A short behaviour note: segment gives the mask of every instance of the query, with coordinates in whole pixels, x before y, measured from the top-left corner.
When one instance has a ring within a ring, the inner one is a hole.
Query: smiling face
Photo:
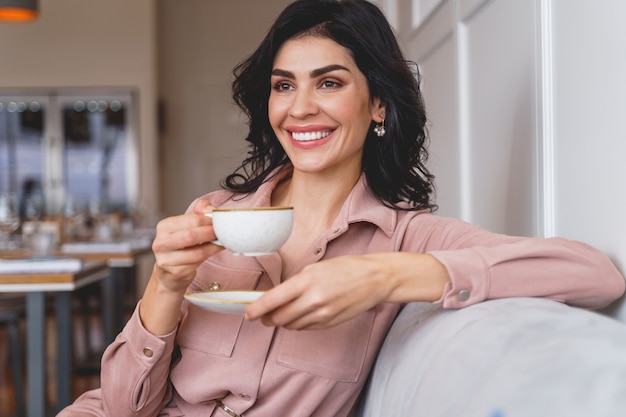
[[[307,36],[290,40],[284,43],[275,57],[271,79],[272,87],[268,104],[269,121],[280,142],[296,170],[309,173],[347,174],[352,179],[361,173],[361,160],[366,136],[372,120],[379,121],[384,117],[384,110],[378,99],[370,100],[366,77],[358,68],[348,49],[327,38]]]

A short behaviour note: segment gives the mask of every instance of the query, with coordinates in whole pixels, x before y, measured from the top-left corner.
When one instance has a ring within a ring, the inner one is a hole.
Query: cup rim
[[[247,211],[274,211],[289,210],[293,210],[293,207],[289,206],[271,206],[269,207],[244,207],[236,208],[238,207],[228,208],[217,208],[212,211],[214,212],[224,212]]]

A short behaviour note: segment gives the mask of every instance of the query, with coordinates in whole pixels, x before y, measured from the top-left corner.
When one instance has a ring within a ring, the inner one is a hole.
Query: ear
[[[385,113],[386,109],[385,104],[379,97],[374,97],[370,104],[370,111],[372,120],[377,123],[381,123],[385,118]]]

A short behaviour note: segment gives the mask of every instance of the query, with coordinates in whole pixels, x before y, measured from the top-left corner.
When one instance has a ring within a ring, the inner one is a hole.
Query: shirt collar
[[[375,225],[384,232],[387,236],[391,236],[396,227],[397,219],[397,211],[384,205],[374,194],[367,184],[366,174],[362,173],[359,179],[348,196],[335,222],[337,227],[354,223],[363,222],[368,222]]]

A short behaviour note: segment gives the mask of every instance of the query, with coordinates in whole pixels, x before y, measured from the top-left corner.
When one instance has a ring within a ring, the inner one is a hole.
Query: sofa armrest
[[[594,417],[626,415],[626,325],[607,316],[544,299],[524,298],[509,298],[489,301],[458,310],[444,310],[429,303],[412,303],[406,306],[396,319],[384,343],[375,365],[358,413],[360,417],[402,416],[455,417],[524,417],[541,416]]]

